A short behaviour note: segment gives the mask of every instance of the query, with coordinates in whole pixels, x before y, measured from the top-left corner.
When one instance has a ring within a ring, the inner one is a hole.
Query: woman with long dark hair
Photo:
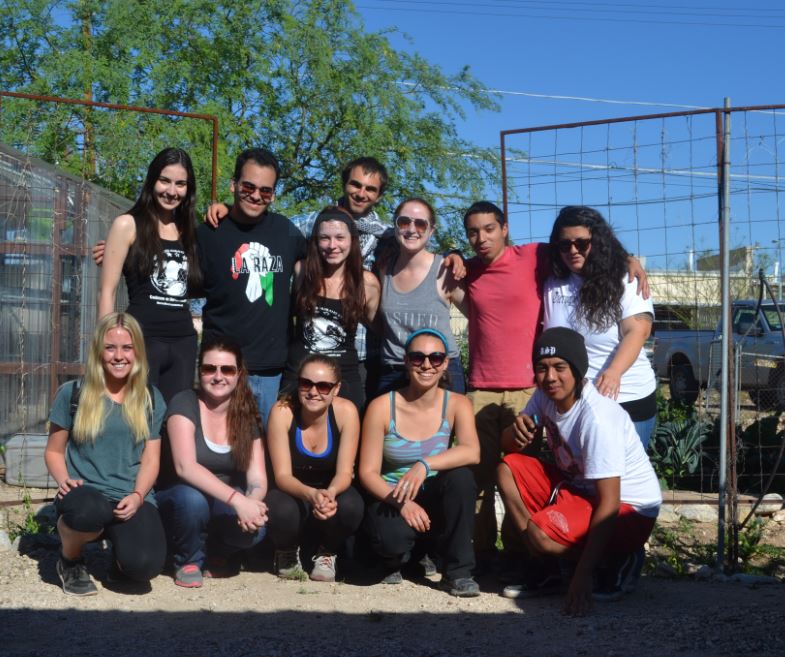
[[[364,393],[361,382],[358,357],[355,345],[355,333],[359,322],[371,323],[375,316],[379,301],[380,287],[376,277],[363,269],[359,237],[355,221],[346,209],[330,205],[322,210],[315,221],[304,260],[296,267],[295,300],[296,327],[290,350],[282,388],[292,388],[296,382],[298,368],[304,357],[310,354],[319,354],[336,359],[343,378],[339,396],[352,400],[360,411],[364,404]]]
[[[204,341],[199,351],[199,389],[181,391],[170,402],[167,421],[168,448],[158,485],[157,497],[166,528],[175,572],[175,585],[191,588],[202,586],[202,577],[224,567],[227,559],[235,553],[259,543],[264,537],[267,511],[264,501],[267,491],[267,483],[261,422],[255,399],[250,389],[240,347],[231,339],[216,335]]]
[[[191,320],[187,292],[199,286],[199,269],[196,258],[195,219],[194,209],[196,190],[193,167],[189,155],[180,148],[166,148],[157,154],[149,166],[139,197],[128,213],[118,216],[114,221],[107,237],[100,276],[98,302],[98,318],[114,310],[117,289],[121,275],[125,278],[129,301],[127,312],[135,317],[142,327],[150,366],[150,382],[159,387],[167,403],[177,392],[192,386],[198,339]]]
[[[147,365],[141,329],[132,316],[121,313],[110,313],[98,322],[90,347],[83,381],[69,381],[59,388],[50,413],[50,430],[44,462],[59,488],[54,502],[58,515],[57,527],[62,545],[57,571],[65,594],[83,596],[98,593],[82,558],[82,547],[102,536],[111,540],[113,554],[112,572],[143,583],[156,576],[163,568],[166,548],[164,532],[152,492],[159,469],[160,451],[160,430],[166,408],[160,393],[147,385]]]
[[[553,275],[544,285],[544,329],[561,326],[573,329],[583,334],[589,358],[588,378],[593,381],[600,394],[616,399],[629,414],[644,447],[648,445],[656,419],[656,383],[654,374],[643,347],[651,332],[654,314],[652,298],[645,299],[636,293],[636,284],[628,280],[629,256],[602,215],[595,209],[584,206],[565,206],[560,212],[553,226],[549,242]]]
[[[357,530],[363,518],[363,500],[352,484],[354,465],[358,447],[360,426],[358,412],[352,402],[336,397],[342,384],[340,368],[334,359],[318,354],[311,354],[304,359],[298,371],[297,392],[283,395],[271,412],[268,428],[268,444],[276,485],[268,497],[270,508],[270,535],[275,546],[275,573],[281,578],[293,578],[303,575],[299,555],[302,542],[310,540],[316,550],[310,577],[317,581],[335,581],[336,555],[343,542]]]

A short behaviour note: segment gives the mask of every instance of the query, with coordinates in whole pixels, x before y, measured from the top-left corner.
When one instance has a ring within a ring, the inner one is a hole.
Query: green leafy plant
[[[24,510],[24,516],[22,522],[13,524],[9,529],[9,533],[11,540],[15,540],[18,536],[33,535],[53,532],[53,528],[40,522],[36,517],[32,504],[32,499],[29,492],[25,490],[22,499]]]
[[[652,464],[661,482],[674,482],[695,473],[700,463],[702,454],[702,445],[712,432],[712,424],[695,418],[665,422],[657,426],[649,448]]]

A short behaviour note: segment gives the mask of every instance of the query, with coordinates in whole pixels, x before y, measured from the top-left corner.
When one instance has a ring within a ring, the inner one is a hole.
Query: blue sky
[[[470,114],[461,125],[462,135],[478,144],[498,146],[500,130],[679,110],[678,106],[718,107],[727,95],[735,106],[784,102],[781,45],[785,36],[785,3],[757,1],[746,7],[738,0],[689,0],[682,4],[635,0],[602,3],[529,0],[490,0],[443,2],[427,0],[361,0],[355,4],[370,31],[394,26],[402,33],[389,37],[396,48],[418,52],[450,73],[467,64],[487,88],[508,92],[498,97],[502,112]],[[711,175],[713,119],[652,123],[627,126],[610,136],[607,129],[541,135],[536,143],[522,139],[509,143],[536,158],[552,152],[549,165],[559,162],[558,184],[545,185],[541,169],[533,179],[530,164],[512,172],[511,184],[524,191],[510,211],[511,233],[519,241],[546,237],[555,206],[577,201],[598,206],[613,200],[604,208],[631,251],[647,255],[663,266],[683,264],[688,250],[704,251],[717,248],[716,203]],[[785,177],[785,153],[779,131],[785,136],[785,116],[750,115],[734,118],[731,154],[735,173],[733,245],[758,244],[776,257],[772,240],[785,238],[785,192],[779,195],[778,177]],[[596,151],[592,172],[575,173],[577,160],[586,161]],[[609,169],[626,169],[626,177],[607,174]]]

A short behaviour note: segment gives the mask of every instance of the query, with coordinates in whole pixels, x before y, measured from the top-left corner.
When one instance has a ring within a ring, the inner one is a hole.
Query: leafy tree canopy
[[[442,243],[454,243],[463,234],[456,226],[459,210],[486,193],[487,185],[498,180],[497,154],[465,141],[458,133],[455,122],[467,111],[498,109],[467,68],[449,75],[417,55],[394,50],[385,32],[367,33],[352,5],[344,0],[248,0],[240,4],[207,0],[172,0],[162,3],[139,0],[10,0],[0,5],[0,89],[218,115],[220,122],[218,197],[226,197],[235,154],[246,146],[265,145],[279,156],[283,169],[276,207],[289,214],[321,206],[341,193],[338,173],[342,163],[360,155],[374,155],[387,165],[392,177],[385,199],[388,209],[405,196],[422,195],[435,201],[446,224]],[[197,171],[201,204],[208,202],[211,158],[211,126],[204,121],[5,99],[0,114],[0,140],[70,170],[131,199],[137,195],[139,182],[155,152],[170,144],[190,151]]]

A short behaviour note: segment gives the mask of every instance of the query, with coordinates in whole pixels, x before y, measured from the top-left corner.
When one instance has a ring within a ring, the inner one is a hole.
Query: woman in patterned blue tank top
[[[425,548],[437,558],[442,574],[441,586],[455,596],[477,596],[480,590],[470,575],[475,563],[471,539],[473,531],[475,488],[473,475],[467,466],[479,463],[479,445],[471,403],[462,395],[445,390],[439,385],[448,366],[448,341],[438,330],[426,328],[412,332],[405,343],[405,366],[408,382],[405,387],[376,398],[369,406],[364,419],[360,453],[359,477],[364,486],[375,500],[368,505],[365,522],[372,546],[382,558],[386,573],[383,582],[392,584],[401,582],[401,567],[412,559],[412,551]]]

